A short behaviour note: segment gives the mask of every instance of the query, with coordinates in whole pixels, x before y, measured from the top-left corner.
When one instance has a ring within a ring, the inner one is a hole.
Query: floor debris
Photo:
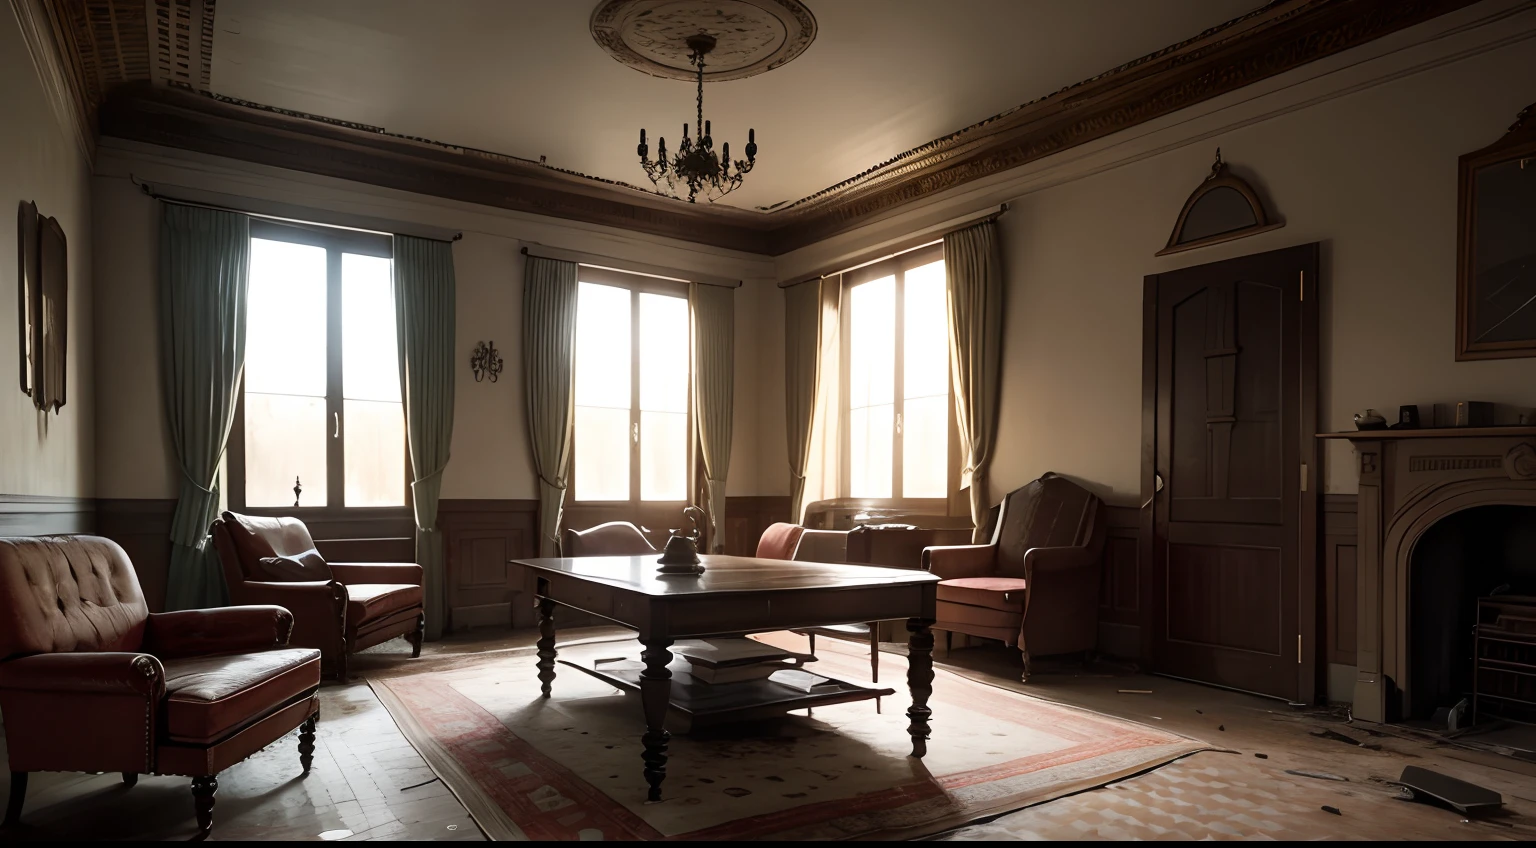
[[[1303,770],[1288,770],[1284,772],[1291,775],[1316,779],[1344,782],[1348,782],[1349,778],[1332,773]]]
[[[1260,759],[1268,759],[1268,755],[1263,753],[1255,753],[1254,756]]]
[[[1120,689],[1117,691],[1121,694],[1153,694],[1153,690],[1143,689]]]
[[[1465,814],[1475,810],[1486,810],[1502,806],[1503,800],[1500,794],[1486,788],[1417,766],[1406,766],[1398,780],[1416,799],[1429,798],[1445,803]]]
[[[1321,807],[1322,811],[1335,815],[1342,815],[1341,811],[1335,807],[1325,805]]]

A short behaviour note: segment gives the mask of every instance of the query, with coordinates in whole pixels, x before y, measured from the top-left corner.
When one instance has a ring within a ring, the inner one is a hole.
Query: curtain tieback
[[[562,492],[566,490],[567,488],[566,484],[552,481],[541,473],[539,476],[539,480],[549,486]]]
[[[215,495],[215,490],[210,486],[205,486],[201,485],[193,479],[184,466],[178,465],[185,484],[189,485],[206,495],[211,496]]]

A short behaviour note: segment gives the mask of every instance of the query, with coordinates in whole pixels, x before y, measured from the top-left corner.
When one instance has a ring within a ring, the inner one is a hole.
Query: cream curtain
[[[416,557],[425,574],[426,638],[439,639],[446,617],[444,589],[445,551],[436,523],[443,473],[449,460],[454,417],[455,331],[455,281],[452,246],[449,242],[397,235],[394,240],[394,290],[400,377],[412,474],[412,493],[416,527]]]
[[[837,495],[837,450],[840,304],[842,283],[840,275],[821,280],[805,282],[786,289],[786,399],[788,443],[791,477],[791,518],[801,523],[806,504]]]
[[[715,285],[692,283],[689,288],[693,338],[694,415],[705,471],[708,525],[705,550],[716,553],[724,552],[725,491],[732,446],[734,369],[734,289]]]
[[[524,268],[523,332],[528,431],[539,484],[539,556],[558,556],[560,526],[566,491],[574,422],[573,389],[578,286],[577,263],[529,256]]]
[[[947,284],[949,338],[955,406],[962,456],[961,488],[968,488],[976,542],[981,542],[988,509],[987,472],[996,435],[1002,339],[1003,287],[1001,260],[996,222],[989,220],[944,236],[944,247]]]
[[[219,507],[218,472],[233,422],[245,355],[250,243],[247,215],[166,203],[162,211],[159,276],[160,333],[167,414],[171,436],[181,474],[178,501],[171,528],[171,554],[164,607],[172,611],[224,605],[229,597],[216,556],[208,542],[209,526]]]

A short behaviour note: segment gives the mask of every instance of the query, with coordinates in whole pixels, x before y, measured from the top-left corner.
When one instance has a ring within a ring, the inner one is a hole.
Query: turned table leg
[[[550,697],[552,683],[556,676],[555,669],[555,662],[557,654],[555,646],[555,629],[553,615],[555,602],[548,598],[540,598],[538,602],[539,626],[540,637],[536,644],[537,648],[537,657],[538,679],[540,680],[542,697]]]
[[[647,799],[653,802],[661,800],[661,785],[665,777],[668,743],[671,735],[664,728],[670,697],[670,683],[672,674],[668,666],[674,655],[667,649],[673,643],[669,638],[643,642],[645,649],[642,655],[645,667],[641,674],[641,698],[647,730],[642,738],[643,746],[644,775],[649,787]]]
[[[300,755],[302,774],[308,775],[311,770],[315,748],[316,731],[318,719],[318,712],[309,717],[301,724],[300,729],[298,749]]]
[[[909,619],[907,626],[909,633],[909,658],[908,683],[913,702],[907,713],[910,720],[908,730],[913,742],[912,756],[920,758],[926,755],[929,735],[929,723],[932,711],[927,705],[931,693],[934,676],[932,657],[934,638],[930,628],[932,621],[920,619]]]
[[[195,777],[192,781],[191,790],[194,798],[196,817],[199,833],[197,839],[205,839],[211,831],[212,817],[218,786],[218,782],[215,775]]]

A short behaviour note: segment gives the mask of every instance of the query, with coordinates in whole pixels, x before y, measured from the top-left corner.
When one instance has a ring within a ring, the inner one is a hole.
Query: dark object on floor
[[[1358,746],[1362,744],[1360,741],[1336,731],[1325,729],[1311,731],[1310,735],[1314,737],[1336,741]]]
[[[1342,815],[1341,811],[1338,808],[1326,805],[1321,807],[1322,811],[1335,815]]]
[[[1117,693],[1124,694],[1153,694],[1153,690],[1141,689],[1119,689]]]
[[[1203,711],[1197,708],[1195,711],[1198,714],[1204,715]]]
[[[1503,806],[1501,794],[1486,788],[1417,766],[1406,766],[1398,781],[1411,791],[1416,799],[1431,798],[1449,805],[1463,813]]]
[[[1255,753],[1254,756],[1260,759],[1268,759],[1268,755],[1263,753]]]
[[[1223,731],[1224,733],[1225,729],[1224,724],[1222,725],[1218,725],[1218,731]]]
[[[1348,782],[1348,778],[1332,773],[1301,770],[1285,770],[1286,774],[1308,778],[1326,780],[1344,782]]]

